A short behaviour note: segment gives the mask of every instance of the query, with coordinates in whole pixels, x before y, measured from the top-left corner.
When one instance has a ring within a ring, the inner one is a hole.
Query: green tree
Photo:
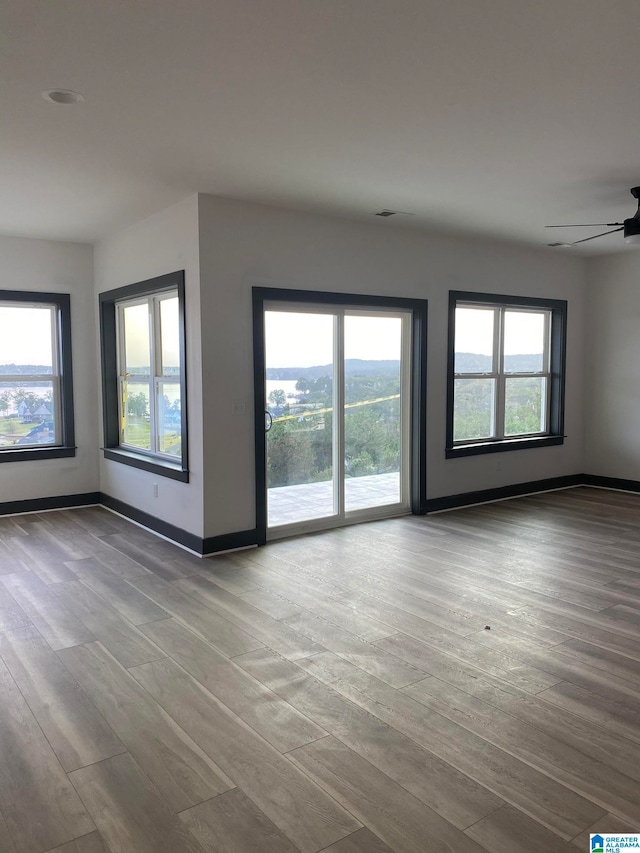
[[[16,409],[24,402],[29,409],[37,408],[38,403],[38,399],[34,393],[26,390],[23,388],[19,388],[14,391],[12,395],[14,405]]]
[[[268,396],[268,403],[275,407],[278,406],[285,406],[287,402],[286,392],[282,389],[273,389]]]
[[[314,460],[309,431],[290,426],[290,422],[276,422],[269,433],[267,461],[267,483],[269,488],[273,487],[293,485],[310,482],[314,471]]]
[[[127,410],[129,414],[139,417],[143,417],[149,414],[148,409],[148,403],[146,395],[142,392],[135,394],[130,394],[127,399]]]
[[[0,396],[0,412],[3,412],[5,417],[6,417],[9,411],[11,403],[11,392],[5,390]]]

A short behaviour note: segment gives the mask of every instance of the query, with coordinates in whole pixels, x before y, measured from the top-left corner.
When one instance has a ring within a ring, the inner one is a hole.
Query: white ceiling
[[[412,227],[469,232],[539,245],[590,236],[605,228],[543,230],[544,223],[617,221],[632,215],[636,207],[628,188],[640,183],[640,89],[638,82],[639,0],[1,0],[0,15],[0,233],[91,242],[196,191],[376,221],[382,227]],[[55,86],[75,90],[86,96],[81,106],[53,106],[40,93]],[[625,247],[620,233],[571,251],[611,252]],[[372,220],[372,213],[383,208],[412,212],[416,216]]]

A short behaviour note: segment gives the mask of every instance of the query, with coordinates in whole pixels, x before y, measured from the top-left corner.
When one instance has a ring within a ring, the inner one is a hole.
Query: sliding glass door
[[[265,387],[267,431],[267,522],[269,528],[329,518],[337,514],[336,489],[337,473],[334,461],[336,446],[334,424],[337,364],[335,351],[337,317],[330,313],[280,309],[265,311],[265,356],[266,372]]]
[[[264,304],[264,397],[265,401],[267,530],[270,537],[327,527],[348,521],[385,516],[409,511],[409,409],[411,334],[411,312],[322,304],[318,305],[277,302]]]

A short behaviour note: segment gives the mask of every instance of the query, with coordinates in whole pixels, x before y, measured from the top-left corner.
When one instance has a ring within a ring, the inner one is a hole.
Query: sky
[[[127,367],[149,367],[150,358],[149,345],[149,312],[148,303],[133,305],[125,307],[125,326]],[[177,367],[179,363],[179,302],[177,296],[161,300],[161,330],[163,363],[165,367]]]
[[[40,308],[26,307],[17,307],[15,303],[10,306],[0,304],[0,364],[34,364],[51,366],[52,360],[51,329],[51,312]]]
[[[456,332],[455,351],[491,355],[493,344],[493,319],[495,315],[493,309],[465,308],[456,308]],[[510,311],[506,313],[505,328],[505,355],[540,353],[543,343],[545,314],[527,311]]]
[[[330,364],[333,360],[333,315],[288,312],[284,311],[266,311],[265,316],[266,366],[270,368],[287,367],[305,367]],[[396,317],[358,316],[346,315],[345,320],[345,358],[356,358],[370,360],[400,360],[400,319]]]

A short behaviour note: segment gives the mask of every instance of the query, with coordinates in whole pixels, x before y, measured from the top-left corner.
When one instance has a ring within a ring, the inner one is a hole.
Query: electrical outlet
[[[240,399],[232,400],[232,414],[235,416],[241,416],[246,414],[246,404],[244,400]]]

